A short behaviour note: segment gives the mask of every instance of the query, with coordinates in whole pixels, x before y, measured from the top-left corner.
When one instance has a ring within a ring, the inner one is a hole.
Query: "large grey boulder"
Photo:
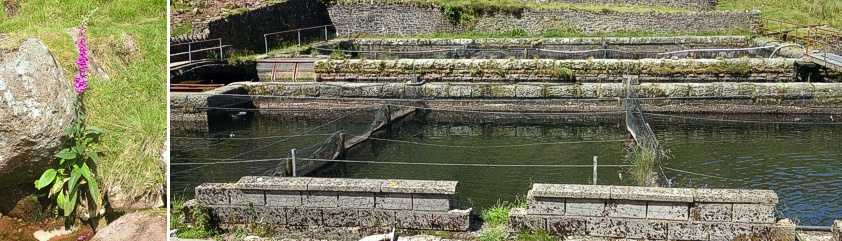
[[[36,39],[18,37],[0,34],[0,188],[27,183],[31,184],[56,160],[53,156],[60,148],[63,143],[62,133],[72,125],[75,119],[75,107],[76,95],[75,90],[66,79],[60,66],[43,43]]]

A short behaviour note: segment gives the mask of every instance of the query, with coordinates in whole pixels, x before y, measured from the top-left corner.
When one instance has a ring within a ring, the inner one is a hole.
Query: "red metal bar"
[[[297,82],[298,69],[299,63],[294,63],[293,74],[293,82]]]
[[[274,83],[275,80],[276,68],[278,63],[274,63],[273,65],[272,76],[271,78]]]

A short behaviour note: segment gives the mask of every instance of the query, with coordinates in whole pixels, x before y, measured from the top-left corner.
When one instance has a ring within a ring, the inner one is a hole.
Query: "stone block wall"
[[[761,13],[757,11],[718,11],[665,13],[651,12],[617,12],[611,11],[597,12],[569,9],[539,10],[526,10],[520,13],[492,12],[476,17],[474,26],[465,26],[447,17],[439,7],[427,5],[397,4],[377,3],[342,3],[329,6],[328,10],[340,36],[374,35],[380,36],[387,35],[427,35],[437,33],[464,33],[468,32],[499,33],[520,29],[529,34],[538,34],[551,30],[572,28],[584,33],[609,33],[619,31],[636,31],[656,33],[688,33],[708,31],[719,31],[741,29],[750,30],[760,24]]]
[[[185,205],[184,211],[189,213],[198,202],[208,207],[213,218],[217,223],[226,225],[251,223],[271,225],[294,226],[351,227],[367,228],[378,227],[393,227],[401,229],[441,230],[452,231],[465,231],[469,229],[471,209],[455,208],[452,204],[457,185],[455,181],[399,180],[289,177],[270,177],[249,176],[241,178],[237,183],[209,183],[200,185],[195,190],[197,199]]]
[[[542,0],[546,1],[579,4],[604,5],[608,4],[613,5],[628,5],[651,6],[663,6],[675,8],[680,8],[704,11],[702,10],[713,10],[717,4],[716,0]]]
[[[449,81],[454,82],[520,82],[524,81],[537,82],[601,82],[620,83],[630,75],[640,82],[716,82],[721,81],[748,82],[780,82],[792,80],[792,65],[796,59],[782,59],[741,58],[720,60],[714,59],[643,59],[639,60],[617,59],[560,60],[546,59],[521,60],[513,59],[411,59],[389,60],[322,60],[315,62],[316,81],[387,82],[405,82],[415,75],[428,82]]]
[[[732,240],[736,239],[749,240],[795,240],[795,226],[790,222],[776,223],[775,211],[778,198],[774,191],[768,190],[697,189],[578,185],[554,184],[534,184],[527,197],[527,209],[513,209],[508,217],[512,231],[543,229],[554,234],[567,237],[597,237],[660,240]]]

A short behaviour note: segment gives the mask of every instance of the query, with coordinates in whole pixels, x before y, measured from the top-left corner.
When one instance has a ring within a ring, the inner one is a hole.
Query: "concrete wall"
[[[664,6],[668,7],[698,10],[713,10],[717,4],[716,0],[538,0],[541,2],[557,2],[579,4],[602,5],[610,4],[611,5],[629,5],[652,6]]]
[[[560,236],[573,237],[581,236],[658,240],[732,240],[736,239],[749,240],[795,240],[795,225],[791,222],[781,222],[777,225],[775,213],[778,197],[774,191],[768,190],[697,189],[578,185],[552,184],[534,184],[527,197],[527,209],[513,209],[509,215],[509,222],[513,232],[528,229],[541,229]]]
[[[454,208],[452,202],[457,186],[456,181],[430,181],[418,180],[374,179],[313,178],[301,177],[262,177],[249,176],[241,178],[237,183],[216,183],[202,184],[196,188],[196,199],[185,204],[184,212],[188,218],[196,204],[200,203],[210,209],[213,219],[220,224],[248,224],[252,222],[259,224],[291,226],[354,227],[366,228],[371,227],[392,227],[403,229],[465,231],[469,229],[471,209]]]
[[[635,60],[601,59],[567,60],[539,59],[528,60],[506,59],[411,59],[389,60],[318,60],[314,69],[317,74],[316,81],[396,82],[405,82],[414,74],[426,81],[447,81],[470,82],[494,81],[507,82],[530,81],[559,82],[623,82],[629,73],[635,80],[642,82],[709,82],[724,81],[779,82],[792,80],[791,69],[795,59],[779,59],[742,58],[721,60],[713,59],[647,59]]]
[[[686,33],[740,29],[752,29],[759,24],[761,13],[757,11],[724,11],[664,13],[651,12],[641,13],[615,12],[611,11],[601,12],[567,9],[545,10],[526,10],[519,14],[495,12],[476,17],[476,23],[471,26],[460,24],[447,17],[439,7],[428,5],[394,4],[383,3],[342,3],[329,6],[328,10],[340,36],[373,35],[427,35],[435,33],[465,33],[470,31],[489,33],[508,32],[518,28],[529,34],[539,34],[549,30],[570,28],[586,33],[629,31],[636,31],[656,33]]]

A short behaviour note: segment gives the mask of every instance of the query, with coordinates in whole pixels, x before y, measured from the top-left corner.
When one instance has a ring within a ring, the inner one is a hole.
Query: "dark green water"
[[[490,206],[499,201],[512,201],[518,196],[524,196],[532,182],[589,184],[592,179],[592,166],[579,167],[563,165],[592,165],[592,156],[599,156],[599,165],[623,165],[623,140],[627,138],[622,115],[533,117],[436,112],[407,119],[388,132],[377,134],[382,140],[373,140],[354,150],[346,159],[379,162],[399,162],[399,164],[367,163],[350,163],[337,165],[316,175],[334,177],[424,179],[455,180],[460,182],[456,202],[479,209]],[[708,120],[649,115],[646,120],[673,157],[666,164],[665,174],[675,186],[689,187],[774,189],[778,194],[780,216],[799,219],[801,225],[828,225],[834,220],[842,217],[842,124],[827,125],[829,118],[812,116],[803,118],[798,123],[767,123],[772,121],[791,122],[796,117],[778,116],[729,116],[716,118],[739,121]],[[316,117],[305,113],[259,114],[250,119],[212,124],[209,132],[172,130],[172,185],[174,196],[192,197],[192,188],[204,182],[234,182],[244,175],[259,175],[273,169],[279,162],[260,159],[287,158],[291,148],[297,148],[300,157],[318,149],[328,134],[342,129],[349,135],[361,134],[371,122],[374,111],[361,111],[336,120],[348,111],[323,117]],[[598,184],[632,185],[623,167],[600,167]],[[284,137],[300,133],[321,134],[312,136]],[[538,167],[529,165],[560,165]]]

